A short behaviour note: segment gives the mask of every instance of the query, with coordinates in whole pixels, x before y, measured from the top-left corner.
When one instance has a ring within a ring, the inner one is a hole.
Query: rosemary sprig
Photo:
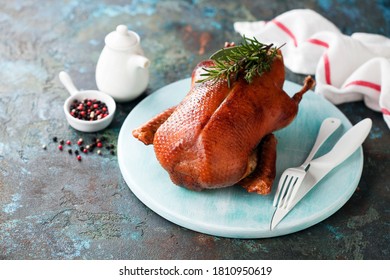
[[[206,78],[196,81],[199,83],[208,81],[212,81],[215,83],[221,79],[226,79],[229,89],[231,85],[231,79],[237,80],[240,74],[244,74],[244,79],[250,84],[256,75],[261,75],[265,72],[270,70],[273,60],[276,55],[279,48],[273,47],[273,44],[266,45],[261,43],[255,38],[251,39],[244,36],[243,41],[239,46],[237,46],[221,49],[209,58],[214,61],[215,65],[211,67],[202,69],[206,72],[200,75]]]

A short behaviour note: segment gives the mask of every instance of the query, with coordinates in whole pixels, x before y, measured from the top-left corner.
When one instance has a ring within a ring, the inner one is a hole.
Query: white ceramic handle
[[[61,71],[59,74],[59,78],[62,83],[64,86],[68,91],[71,95],[73,95],[79,92],[79,91],[75,86],[71,78],[68,73],[64,72],[66,71]]]
[[[319,165],[324,167],[328,169],[332,169],[338,165],[345,160],[356,151],[356,149],[360,147],[368,135],[372,127],[372,123],[371,119],[367,118],[358,123],[346,132],[339,140],[330,152],[312,161],[310,164]]]
[[[306,167],[313,158],[314,156],[322,145],[336,130],[339,126],[340,126],[341,122],[339,119],[330,117],[324,120],[321,125],[314,145],[312,149],[304,163],[303,162],[302,167],[306,168]]]

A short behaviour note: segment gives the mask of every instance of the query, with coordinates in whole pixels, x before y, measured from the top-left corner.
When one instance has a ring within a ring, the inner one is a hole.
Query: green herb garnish
[[[265,72],[270,70],[274,58],[277,54],[279,48],[273,47],[273,44],[266,45],[261,43],[255,38],[251,39],[244,36],[241,44],[237,46],[225,48],[220,50],[211,56],[210,58],[214,61],[215,65],[208,68],[202,68],[207,72],[200,75],[206,78],[196,81],[200,83],[208,81],[212,81],[215,83],[221,79],[227,79],[229,89],[231,85],[231,79],[237,80],[241,72],[244,76],[244,79],[250,84],[256,75],[261,75]]]

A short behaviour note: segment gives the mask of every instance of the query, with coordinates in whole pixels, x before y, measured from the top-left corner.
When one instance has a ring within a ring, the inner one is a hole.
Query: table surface
[[[154,0],[130,1],[44,1],[3,1],[0,16],[0,259],[390,259],[390,187],[388,177],[390,166],[390,133],[380,113],[367,109],[361,101],[337,106],[353,124],[366,117],[373,119],[373,129],[364,144],[364,165],[361,180],[351,199],[331,217],[305,230],[285,236],[263,239],[235,239],[210,236],[180,227],[160,217],[140,202],[129,189],[122,177],[114,149],[113,155],[104,147],[102,155],[88,154],[79,162],[65,150],[60,153],[52,137],[73,141],[72,150],[80,137],[89,142],[95,137],[104,139],[104,145],[116,144],[120,129],[129,112],[147,95],[167,84],[188,77],[197,62],[207,57],[222,46],[225,41],[239,41],[239,35],[232,30],[234,21],[268,20],[286,11],[296,8],[308,8],[318,11],[336,24],[343,33],[363,32],[376,33],[390,37],[390,7],[387,1],[217,1],[158,1]],[[68,94],[58,80],[58,73],[62,70],[69,72],[78,88],[96,90],[95,67],[104,44],[104,37],[119,24],[125,24],[141,36],[143,49],[152,62],[150,69],[150,83],[145,93],[135,101],[118,104],[113,123],[106,129],[98,133],[81,133],[71,128],[65,120],[62,105]],[[287,79],[300,84],[303,77],[287,71]]]

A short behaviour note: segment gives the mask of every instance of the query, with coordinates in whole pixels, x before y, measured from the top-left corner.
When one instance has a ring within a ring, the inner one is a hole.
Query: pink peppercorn
[[[74,100],[70,107],[70,114],[74,117],[81,120],[89,121],[98,120],[104,117],[104,116],[99,117],[99,115],[103,112],[106,116],[109,115],[109,111],[107,105],[99,100],[93,99],[87,99],[87,98],[82,101]]]

